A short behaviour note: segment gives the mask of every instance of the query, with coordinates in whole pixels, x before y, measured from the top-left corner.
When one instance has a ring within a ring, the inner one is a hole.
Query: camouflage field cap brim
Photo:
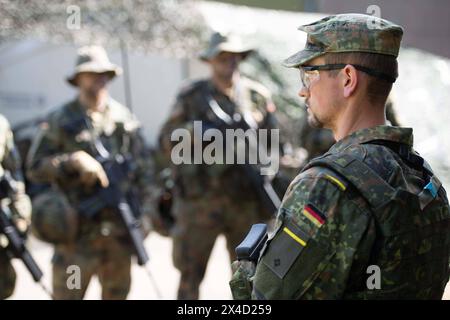
[[[372,16],[361,14],[340,14],[326,17],[320,20],[307,25],[300,26],[298,29],[307,33],[307,39],[305,48],[286,59],[282,64],[286,67],[297,67],[304,64],[313,59],[327,53],[352,52],[364,52],[389,55],[397,57],[400,49],[400,45],[403,33],[403,28],[387,20]]]
[[[242,42],[242,40],[235,35],[224,35],[218,32],[215,32],[210,39],[208,48],[199,54],[198,58],[204,61],[210,60],[222,52],[228,52],[232,53],[241,54],[245,58],[254,51],[254,48],[251,46]]]

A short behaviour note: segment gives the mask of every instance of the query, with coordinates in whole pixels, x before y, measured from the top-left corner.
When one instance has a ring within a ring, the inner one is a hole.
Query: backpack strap
[[[328,168],[342,176],[356,188],[372,209],[376,210],[382,207],[396,197],[396,190],[391,186],[372,169],[362,161],[356,157],[349,154],[339,155],[329,154],[313,160],[302,170],[304,171],[315,166],[319,166]]]
[[[382,140],[374,140],[367,143],[368,144],[374,144],[384,146],[390,149],[394,152],[409,166],[413,168],[418,171],[422,172],[424,180],[429,182],[424,186],[422,191],[418,195],[421,210],[422,210],[437,197],[439,191],[442,185],[440,181],[433,172],[429,165],[417,152],[413,151],[409,145],[392,141]]]
[[[405,191],[395,189],[391,186],[372,169],[357,157],[349,154],[340,155],[330,154],[326,154],[323,156],[312,160],[303,170],[303,171],[315,166],[327,167],[341,175],[351,183],[368,203],[371,208],[375,210],[382,207],[395,198],[404,195]],[[393,151],[400,156],[400,158],[406,162],[406,164],[423,173],[424,180],[428,182],[417,196],[421,211],[436,198],[442,186],[442,184],[432,171],[428,163],[408,146],[404,144],[381,140],[377,140],[366,143],[385,146]]]

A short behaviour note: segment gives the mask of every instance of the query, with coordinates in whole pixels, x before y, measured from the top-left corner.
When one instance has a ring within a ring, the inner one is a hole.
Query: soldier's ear
[[[342,84],[343,91],[343,95],[346,99],[347,98],[354,94],[360,79],[357,71],[355,67],[351,65],[346,65],[340,74],[340,80]]]

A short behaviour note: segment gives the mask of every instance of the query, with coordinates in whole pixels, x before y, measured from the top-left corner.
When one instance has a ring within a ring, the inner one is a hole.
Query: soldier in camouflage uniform
[[[427,163],[413,149],[412,128],[391,127],[385,124],[385,102],[397,74],[397,57],[403,32],[402,28],[386,20],[361,14],[343,14],[328,17],[300,28],[308,34],[306,48],[285,61],[285,66],[299,69],[303,84],[299,96],[306,98],[310,124],[331,129],[337,142],[325,155],[310,162],[291,184],[284,198],[278,214],[276,231],[270,234],[256,267],[246,261],[233,263],[235,273],[230,284],[235,298],[278,299],[441,299],[449,276],[450,230],[450,209],[445,189]]]
[[[259,128],[275,128],[274,107],[269,91],[262,85],[240,75],[237,69],[240,61],[250,53],[252,49],[244,47],[237,36],[214,33],[211,38],[209,47],[199,57],[211,66],[212,78],[194,82],[183,88],[179,94],[169,118],[162,128],[160,139],[161,147],[175,172],[176,190],[176,198],[174,209],[176,224],[172,231],[174,241],[173,264],[182,272],[178,293],[178,299],[197,299],[199,294],[199,286],[204,276],[210,254],[218,234],[225,234],[230,258],[234,260],[234,248],[242,239],[250,225],[269,216],[261,217],[262,211],[256,193],[248,181],[242,180],[242,172],[237,166],[222,164],[183,164],[175,166],[170,161],[171,150],[174,144],[171,140],[171,134],[175,129],[186,128],[192,132],[193,121],[202,121],[204,127],[208,127],[211,119],[215,117],[208,105],[208,99],[213,99],[224,112],[230,115],[248,113]]]
[[[48,224],[36,221],[36,234],[50,233],[48,229],[60,227],[52,236],[45,236],[49,241],[54,240],[55,250],[53,261],[53,290],[56,299],[82,299],[92,276],[97,275],[102,285],[102,299],[125,299],[129,291],[131,280],[130,275],[132,248],[125,227],[118,214],[107,208],[101,209],[95,216],[90,218],[83,215],[77,209],[80,199],[91,191],[95,185],[107,186],[109,181],[101,165],[95,158],[99,152],[95,142],[99,140],[111,155],[132,155],[136,165],[124,190],[133,186],[140,190],[140,199],[145,202],[150,197],[148,184],[151,179],[144,156],[144,147],[143,140],[139,132],[139,124],[135,117],[128,109],[109,97],[106,86],[109,81],[122,71],[110,62],[103,48],[96,46],[79,48],[77,66],[73,75],[68,78],[69,83],[79,88],[79,94],[76,98],[50,114],[40,134],[33,143],[28,160],[28,175],[32,182],[53,184],[51,189],[33,199],[33,216],[42,217]],[[72,265],[80,266],[81,274],[81,288],[72,289],[67,286],[68,275],[67,268]],[[56,220],[55,212],[60,215],[61,221],[48,221],[53,216]],[[146,213],[148,207],[144,207],[142,221]],[[66,238],[62,237],[64,231]]]
[[[20,231],[26,232],[31,211],[31,203],[28,197],[25,193],[25,188],[21,168],[21,159],[14,145],[13,134],[8,123],[7,119],[0,115],[0,179],[5,173],[6,169],[17,182],[17,190],[15,194],[11,196],[11,199],[1,199],[1,206],[9,205],[12,210],[9,211],[13,214],[13,220]],[[15,285],[16,275],[6,250],[3,246],[3,236],[0,231],[0,299],[4,299],[12,295]]]

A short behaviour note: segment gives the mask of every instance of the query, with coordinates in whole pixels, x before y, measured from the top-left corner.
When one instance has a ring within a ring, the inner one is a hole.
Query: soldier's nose
[[[109,80],[109,76],[106,74],[102,74],[97,78],[97,82],[102,85],[105,85]]]
[[[305,99],[309,97],[309,90],[307,90],[303,85],[302,87],[298,93],[299,97],[304,98],[305,98]]]

